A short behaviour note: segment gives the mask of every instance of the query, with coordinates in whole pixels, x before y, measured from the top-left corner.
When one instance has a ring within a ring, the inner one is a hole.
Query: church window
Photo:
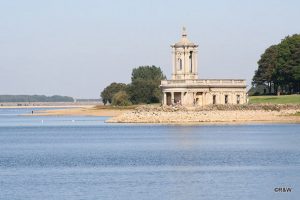
[[[216,104],[216,95],[213,95],[213,104]]]
[[[180,58],[178,59],[179,63],[179,70],[182,70],[182,59]]]

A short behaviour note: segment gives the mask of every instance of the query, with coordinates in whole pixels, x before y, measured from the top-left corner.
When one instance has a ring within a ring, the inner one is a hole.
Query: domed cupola
[[[197,47],[199,46],[190,41],[187,37],[186,29],[187,28],[183,27],[182,36],[179,42],[178,42],[173,45],[171,45],[172,49],[173,72],[172,77],[173,80],[177,80],[198,79],[197,66]]]
[[[182,36],[179,42],[175,43],[172,47],[196,47],[199,45],[196,45],[187,38],[187,34],[186,29],[187,28],[183,27],[182,34]]]

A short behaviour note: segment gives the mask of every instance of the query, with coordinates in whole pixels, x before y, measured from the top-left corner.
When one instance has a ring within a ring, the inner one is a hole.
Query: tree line
[[[73,102],[74,100],[72,97],[56,95],[52,96],[38,95],[0,95],[0,102]]]
[[[252,82],[253,87],[257,87],[263,85],[267,86],[268,90],[268,93],[282,93],[291,94],[300,92],[300,34],[293,34],[295,35],[285,37],[279,44],[273,45],[267,48],[263,54],[258,62],[258,68],[255,72]]]
[[[126,106],[134,104],[148,103],[159,103],[161,99],[161,92],[159,87],[161,80],[166,78],[162,71],[159,67],[153,66],[140,66],[132,70],[131,79],[131,83],[127,84],[123,83],[119,83],[113,82],[102,91],[100,96],[104,105],[109,104],[120,106]]]

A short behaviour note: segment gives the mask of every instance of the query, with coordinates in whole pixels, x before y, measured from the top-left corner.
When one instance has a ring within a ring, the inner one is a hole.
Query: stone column
[[[176,60],[176,53],[175,48],[173,48],[172,53],[172,64],[173,66],[172,79],[176,79],[176,63],[177,65]]]
[[[167,105],[167,96],[165,91],[163,94],[163,105]]]
[[[194,52],[194,66],[195,74],[197,74],[197,79],[198,77],[198,63],[197,52]]]
[[[180,102],[181,100],[181,105],[183,105],[184,93],[185,92],[181,92],[181,98]]]
[[[188,75],[190,75],[190,69],[189,60],[190,62],[189,56],[189,52],[186,48],[185,51],[185,59],[186,73]]]
[[[183,48],[183,65],[184,79],[186,79],[185,75],[187,74],[187,68],[186,65],[187,67],[186,61],[187,63],[186,59],[187,61],[186,56],[187,58],[186,53],[186,51],[184,47]]]
[[[191,93],[193,94],[193,100],[192,105],[195,106],[195,92]]]
[[[174,92],[171,92],[171,103],[173,106],[174,102]]]
[[[192,56],[191,54],[192,58],[192,63],[191,61],[192,67],[192,73],[195,74],[196,74],[195,67],[195,53],[196,52],[192,51]],[[195,76],[194,75],[194,77],[195,77]]]

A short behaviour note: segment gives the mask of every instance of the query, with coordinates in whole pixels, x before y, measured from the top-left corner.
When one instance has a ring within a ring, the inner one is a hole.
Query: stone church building
[[[163,93],[163,105],[175,105],[177,104],[185,106],[202,106],[214,104],[243,104],[247,102],[246,89],[246,81],[241,79],[198,79],[197,58],[197,50],[198,46],[188,40],[185,28],[184,27],[181,40],[172,46],[172,59],[173,71],[171,80],[162,80],[160,86]]]

